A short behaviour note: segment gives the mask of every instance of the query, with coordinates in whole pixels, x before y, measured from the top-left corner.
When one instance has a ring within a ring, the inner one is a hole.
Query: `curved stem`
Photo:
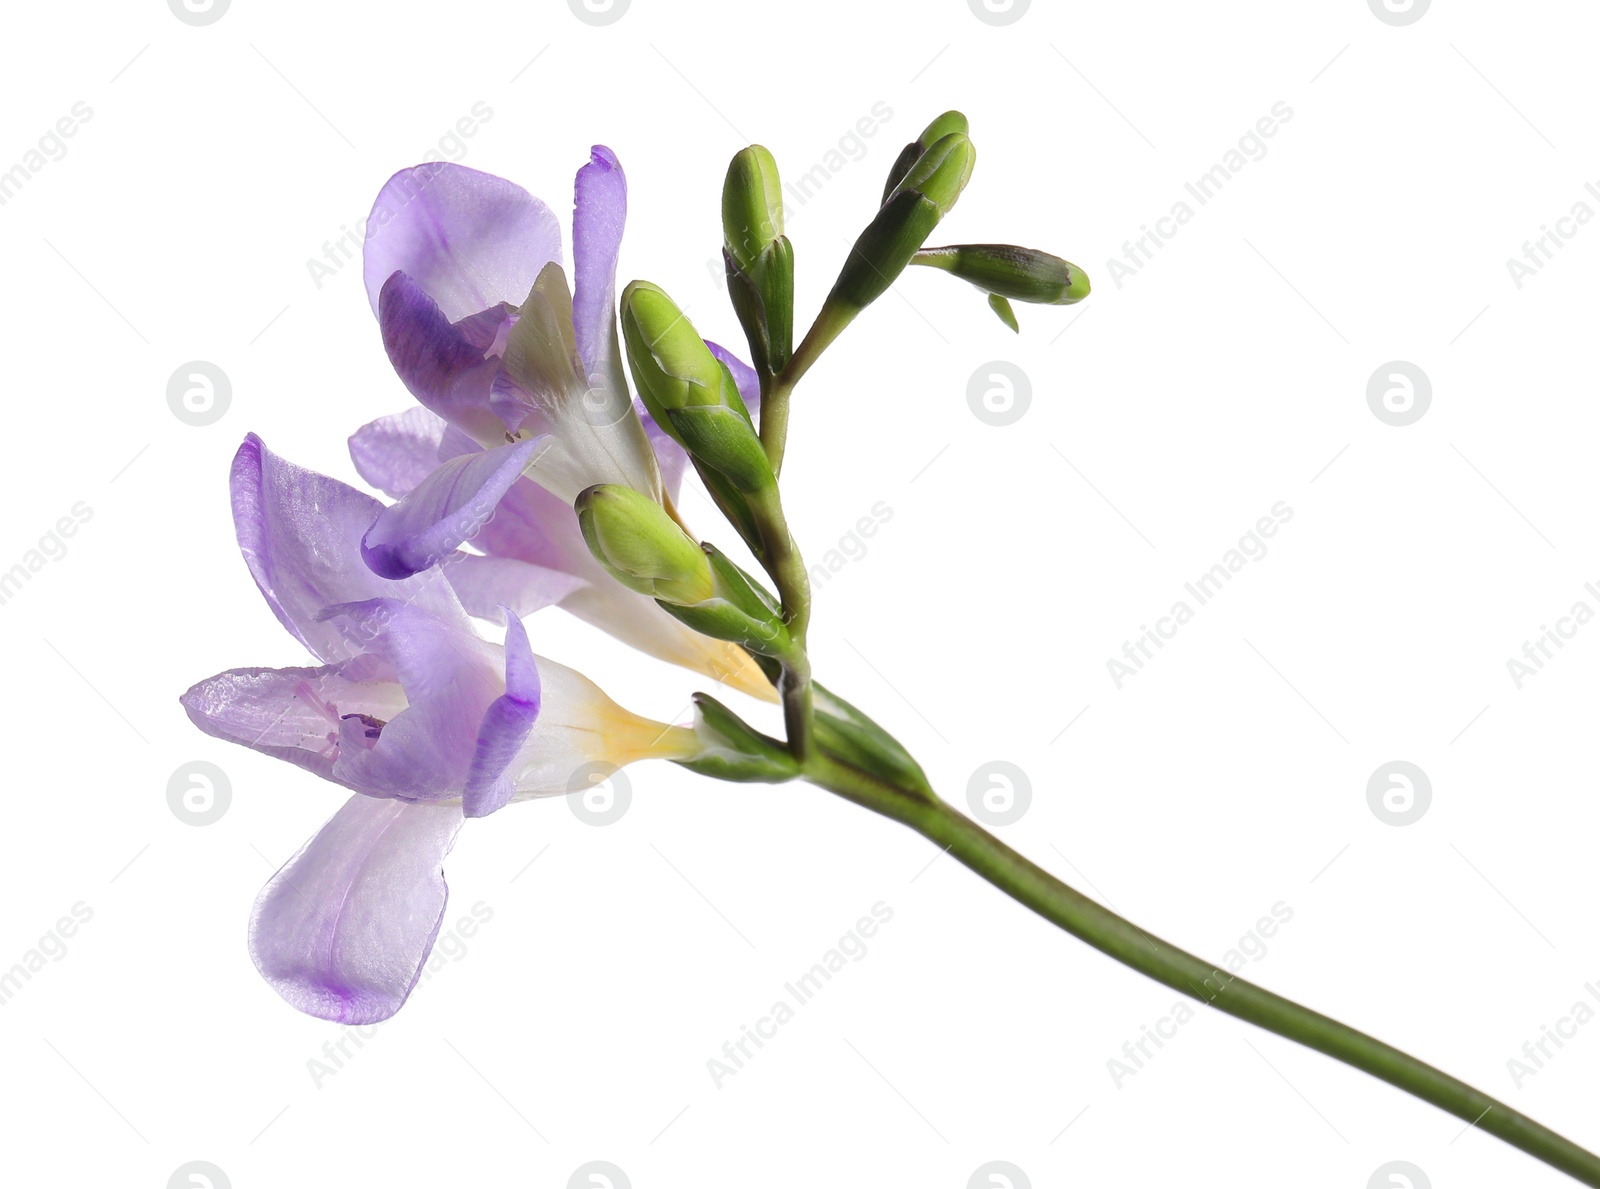
[[[813,754],[811,670],[805,644],[811,609],[809,574],[788,527],[778,488],[774,484],[767,491],[750,497],[750,508],[762,537],[762,563],[775,584],[791,644],[790,654],[780,659],[783,669],[778,688],[784,703],[786,735],[795,758],[803,763]],[[767,425],[763,414],[763,430]]]
[[[1154,936],[1060,881],[944,802],[914,795],[823,756],[808,762],[805,776],[823,787],[915,829],[1007,895],[1112,958],[1185,995],[1316,1050],[1381,1079],[1472,1124],[1590,1186],[1600,1187],[1600,1158],[1511,1107],[1388,1044],[1227,972]]]

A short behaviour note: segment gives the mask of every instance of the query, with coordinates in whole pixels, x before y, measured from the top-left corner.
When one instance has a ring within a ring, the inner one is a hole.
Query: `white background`
[[[617,150],[632,188],[621,275],[663,283],[710,337],[739,342],[714,261],[723,166],[750,139],[769,145],[790,179],[822,165],[826,182],[790,210],[802,318],[818,304],[899,148],[945,107],[967,111],[980,156],[972,184],[937,240],[1004,240],[1055,250],[1090,270],[1096,291],[1076,309],[1022,307],[1015,338],[964,284],[918,269],[845,335],[796,395],[786,490],[800,543],[816,561],[881,500],[893,517],[818,593],[813,639],[817,673],[898,733],[957,802],[980,765],[1005,759],[1028,774],[1032,805],[1003,838],[1155,932],[1218,961],[1280,900],[1294,915],[1244,974],[1427,1057],[1593,1148],[1600,1025],[1589,1025],[1518,1088],[1506,1064],[1600,980],[1593,924],[1598,627],[1587,627],[1519,690],[1505,664],[1600,579],[1593,526],[1595,225],[1518,287],[1505,265],[1600,182],[1592,125],[1596,15],[1588,4],[1439,3],[1408,28],[1382,23],[1365,4],[1045,5],[997,28],[956,0],[901,6],[635,3],[614,25],[593,27],[553,0],[447,5],[241,1],[202,28],[149,1],[8,9],[0,169],[17,162],[80,100],[94,115],[0,210],[7,359],[0,571],[20,561],[80,501],[93,516],[1,611],[9,766],[0,967],[22,959],[80,901],[94,916],[0,1011],[6,1182],[161,1188],[186,1161],[212,1161],[234,1187],[497,1184],[561,1188],[586,1161],[609,1160],[636,1186],[964,1186],[985,1161],[1008,1160],[1033,1184],[1363,1187],[1386,1161],[1412,1161],[1436,1188],[1569,1183],[1481,1132],[1331,1061],[1216,1014],[1201,1014],[1120,1087],[1106,1062],[1173,1010],[1176,997],[1041,923],[909,833],[807,787],[724,787],[661,764],[632,769],[632,809],[597,829],[557,802],[531,803],[468,828],[448,863],[454,917],[481,901],[493,919],[332,1077],[307,1066],[339,1030],[291,1011],[254,973],[243,931],[257,889],[342,801],[342,790],[194,731],[175,700],[191,682],[232,665],[306,663],[255,592],[231,540],[226,464],[248,429],[287,457],[354,482],[345,435],[410,400],[387,365],[355,263],[316,285],[306,264],[366,212],[387,175],[426,156],[479,101],[493,117],[444,153],[518,181],[563,213],[591,142]],[[537,650],[580,666],[636,711],[682,719],[693,677],[635,657],[555,610],[532,621]],[[895,913],[868,950],[720,1089],[706,1065],[879,900]],[[1280,500],[1294,516],[1243,571],[1120,690],[1106,664]],[[215,425],[185,425],[166,406],[168,376],[198,358],[231,377],[232,405]],[[1368,776],[1398,758],[1429,774],[1434,800],[1420,822],[1397,829],[1368,808]],[[220,764],[233,789],[228,813],[200,829],[168,810],[167,779],[195,759]],[[1432,380],[1432,406],[1397,429],[1368,408],[1367,379],[1388,360],[1413,361]],[[1032,405],[1012,426],[986,425],[967,405],[968,377],[998,359],[1031,378]],[[1205,207],[1185,191],[1281,100],[1294,115]],[[1107,262],[1185,198],[1195,216],[1119,286]],[[840,142],[880,101],[892,112],[870,139]],[[719,537],[709,506],[690,500],[697,527]]]

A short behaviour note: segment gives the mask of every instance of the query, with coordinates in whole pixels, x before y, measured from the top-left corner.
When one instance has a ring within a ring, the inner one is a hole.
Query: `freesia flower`
[[[321,663],[312,667],[233,669],[196,684],[181,699],[192,721],[208,734],[287,760],[357,794],[271,880],[256,903],[250,930],[251,953],[264,978],[291,1004],[312,1015],[348,1023],[371,1023],[394,1014],[414,986],[440,927],[447,893],[441,865],[466,817],[483,817],[512,801],[573,792],[588,774],[647,758],[687,759],[701,750],[693,730],[653,722],[623,710],[581,674],[533,654],[521,620],[508,611],[504,646],[480,638],[451,586],[437,570],[396,581],[377,576],[361,560],[361,540],[382,505],[351,487],[279,459],[252,434],[235,456],[230,483],[237,539],[251,574],[278,619]]]
[[[691,632],[645,597],[618,587],[594,564],[580,538],[571,504],[579,492],[598,483],[622,484],[672,508],[687,462],[680,447],[643,418],[629,395],[620,351],[615,306],[615,271],[626,212],[626,181],[614,154],[598,145],[576,178],[573,226],[574,288],[567,291],[558,221],[546,205],[505,179],[447,163],[405,169],[388,181],[375,204],[364,260],[365,282],[388,354],[400,377],[424,408],[374,422],[353,435],[350,451],[363,477],[398,501],[376,516],[361,544],[368,566],[386,578],[405,579],[443,561],[462,601],[473,614],[498,619],[502,605],[524,614],[553,602],[649,654],[698,671],[771,701],[775,696],[767,679],[742,650]],[[745,385],[756,388],[752,370],[723,353]],[[455,552],[468,541],[485,556]]]

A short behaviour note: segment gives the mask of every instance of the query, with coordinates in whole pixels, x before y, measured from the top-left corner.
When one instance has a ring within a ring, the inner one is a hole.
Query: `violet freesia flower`
[[[289,1003],[310,1014],[351,1024],[389,1018],[410,995],[437,934],[448,894],[441,865],[466,817],[482,817],[515,800],[569,793],[577,776],[647,758],[687,759],[701,749],[692,730],[650,721],[625,711],[575,671],[534,655],[519,617],[507,612],[504,647],[479,637],[449,582],[436,570],[397,581],[376,576],[361,560],[361,539],[382,507],[371,496],[277,458],[252,434],[235,456],[230,483],[237,539],[251,573],[278,620],[322,663],[313,667],[232,669],[194,685],[181,699],[191,719],[206,733],[292,762],[357,793],[263,889],[249,928],[252,956],[264,977]]]
[[[363,262],[366,284],[388,354],[402,381],[424,407],[373,422],[351,437],[351,454],[364,479],[399,501],[377,516],[362,540],[362,554],[376,574],[401,580],[442,562],[464,605],[475,615],[498,620],[504,606],[521,615],[554,603],[648,654],[688,667],[768,700],[776,699],[770,684],[742,649],[694,633],[643,596],[619,586],[595,564],[581,538],[571,504],[580,491],[599,483],[626,485],[672,509],[686,465],[682,448],[642,417],[629,395],[620,349],[615,306],[615,272],[626,211],[626,178],[611,151],[598,145],[576,179],[573,225],[574,289],[569,293],[561,262],[560,223],[545,204],[504,179],[452,164],[423,165],[399,172],[385,185],[374,206]],[[717,348],[754,399],[755,372]],[[457,553],[469,541],[481,554]]]

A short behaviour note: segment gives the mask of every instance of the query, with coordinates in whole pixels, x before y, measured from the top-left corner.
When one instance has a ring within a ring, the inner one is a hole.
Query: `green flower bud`
[[[952,132],[935,141],[917,160],[888,197],[890,202],[897,195],[906,191],[917,191],[935,204],[941,218],[949,212],[970,178],[975,160],[975,150],[969,138],[962,132]]]
[[[719,404],[723,370],[692,324],[664,291],[649,282],[635,281],[626,286],[621,298],[621,323],[629,363],[642,399],[658,424],[671,434],[666,411],[694,405]]]
[[[1066,260],[1041,251],[1008,245],[956,245],[922,250],[911,263],[941,268],[991,294],[1028,303],[1065,305],[1075,303],[1089,294],[1090,284],[1086,272]]]
[[[700,604],[714,595],[711,567],[704,552],[657,502],[629,487],[605,483],[587,488],[574,502],[582,534],[592,554],[608,572],[627,588],[672,604]]]
[[[681,604],[658,601],[665,611],[703,635],[736,643],[760,656],[783,657],[791,651],[792,644],[778,604],[758,583],[713,546],[703,544],[702,548],[709,563],[713,590],[711,596],[696,604]]]
[[[722,195],[722,213],[725,246],[739,268],[749,272],[765,250],[784,235],[784,211],[778,169],[772,154],[764,146],[752,145],[735,155],[728,168]]]
[[[947,111],[932,121],[916,140],[906,145],[892,167],[883,194],[882,201],[886,202],[900,182],[926,150],[933,144],[947,135],[954,133],[969,134],[967,118],[958,111]]]
[[[971,174],[976,153],[969,139],[960,132],[947,134],[920,156],[855,243],[825,306],[825,314],[837,324],[850,318],[885,292],[922,246],[927,237],[954,205]]]
[[[711,352],[694,327],[662,289],[646,282],[634,281],[623,290],[621,322],[629,364],[642,399],[659,427],[687,450],[695,462],[722,474],[740,491],[754,492],[774,482],[769,462],[731,372]]]

